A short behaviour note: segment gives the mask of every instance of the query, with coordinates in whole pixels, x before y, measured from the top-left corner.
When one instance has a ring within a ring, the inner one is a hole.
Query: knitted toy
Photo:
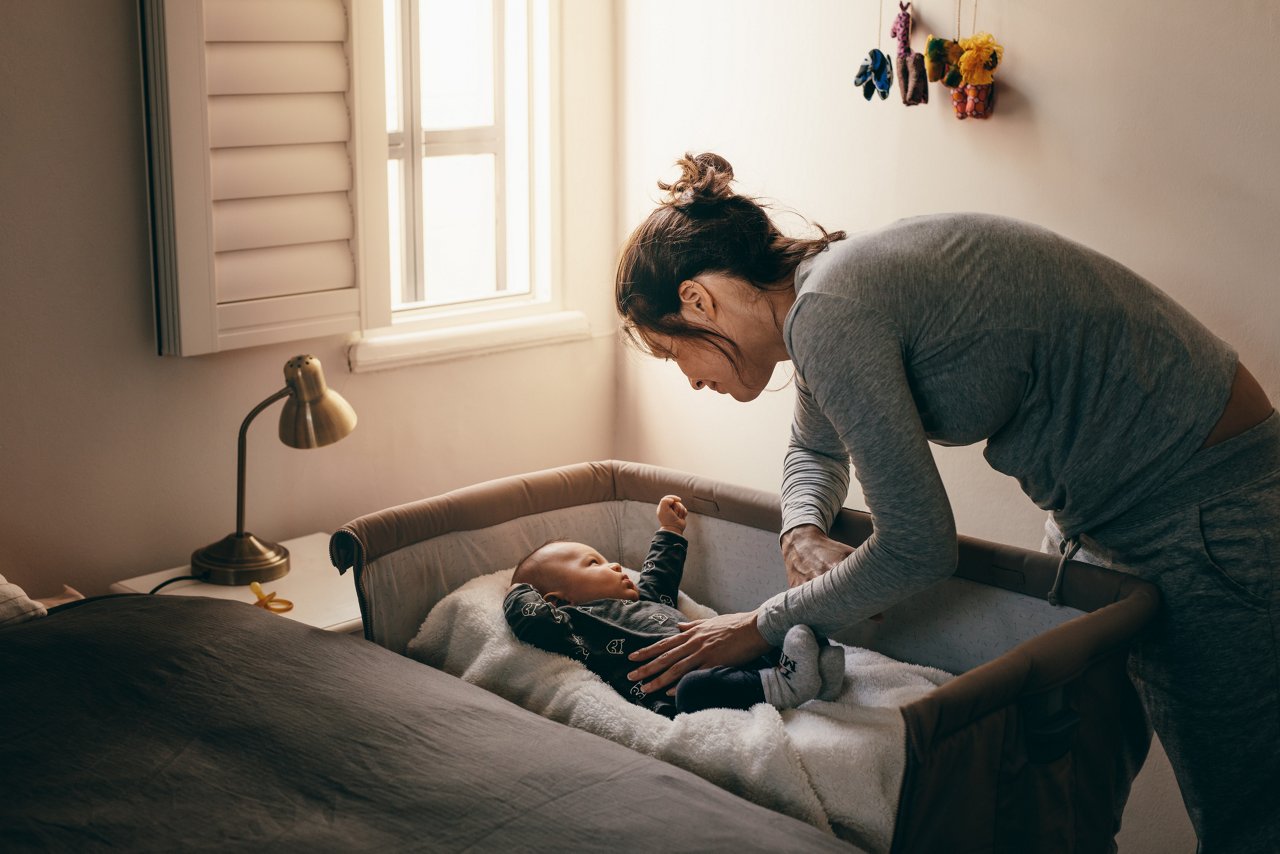
[[[898,42],[897,54],[899,71],[898,75],[899,87],[903,103],[909,106],[928,102],[928,91],[924,55],[913,51],[910,45],[910,34],[912,18],[910,12],[911,2],[899,3],[900,11],[890,30],[890,36],[896,38]]]
[[[963,51],[958,42],[948,39],[932,36],[927,39],[924,57],[925,66],[928,82],[941,82],[950,87],[958,85],[960,80],[957,70],[952,82],[947,82],[944,78],[951,74]]]
[[[988,118],[994,108],[994,72],[1003,55],[1003,47],[997,43],[991,34],[983,32],[958,41],[932,37],[926,43],[925,61],[929,81],[937,81],[952,89],[952,103],[957,118]]]
[[[892,69],[892,60],[877,48],[871,50],[861,63],[854,79],[854,85],[862,87],[865,98],[870,101],[875,93],[883,100],[888,97],[893,76]]]
[[[871,50],[862,61],[854,78],[854,85],[862,87],[865,98],[870,101],[874,94],[879,94],[881,100],[887,99],[893,76],[892,61],[879,48],[879,36],[877,36],[877,47]],[[879,22],[877,28],[877,33],[882,32],[883,12],[883,0],[880,0]]]

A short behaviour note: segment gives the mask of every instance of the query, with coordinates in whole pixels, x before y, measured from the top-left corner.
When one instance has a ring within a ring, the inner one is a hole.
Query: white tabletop
[[[290,572],[281,578],[262,584],[263,591],[293,602],[293,609],[280,615],[319,628],[343,633],[360,631],[362,627],[352,573],[341,575],[331,564],[328,553],[329,534],[316,533],[280,543],[290,552]],[[203,596],[253,603],[257,600],[250,587],[211,584],[195,580],[185,580],[166,585],[156,595]],[[146,593],[165,580],[190,573],[190,565],[185,565],[117,582],[109,587],[112,593]]]

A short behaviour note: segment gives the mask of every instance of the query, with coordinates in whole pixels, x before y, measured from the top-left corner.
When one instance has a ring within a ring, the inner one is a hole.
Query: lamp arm
[[[239,430],[238,445],[236,536],[242,537],[245,533],[244,526],[245,513],[246,445],[247,431],[252,420],[271,404],[291,393],[290,387],[286,386],[261,402],[246,416]]]

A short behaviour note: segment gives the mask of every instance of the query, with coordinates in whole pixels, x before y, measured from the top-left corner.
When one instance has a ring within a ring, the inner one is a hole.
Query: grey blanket
[[[243,604],[187,597],[113,596],[73,603],[24,624],[0,627],[0,836],[5,850],[249,851],[462,850],[846,851],[850,848],[810,826],[747,802],[689,773],[581,731],[550,722],[471,685],[352,636],[324,632]]]

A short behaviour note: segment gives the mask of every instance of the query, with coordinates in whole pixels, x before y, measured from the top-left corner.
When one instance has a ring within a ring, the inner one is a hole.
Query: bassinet
[[[1068,563],[1059,608],[1043,601],[1058,564],[1053,556],[961,536],[959,566],[953,577],[889,609],[882,623],[869,622],[835,639],[957,674],[949,683],[902,708],[907,743],[892,851],[1111,851],[1129,788],[1146,755],[1151,733],[1125,669],[1128,643],[1155,613],[1159,596],[1152,585],[1127,575],[1074,561]],[[691,511],[690,548],[683,588],[692,598],[721,612],[752,609],[786,583],[777,543],[780,515],[777,496],[671,470],[625,462],[604,460],[495,480],[357,518],[333,534],[330,556],[341,572],[353,568],[366,638],[401,654],[435,603],[470,579],[510,565],[552,536],[579,538],[635,567],[642,561],[654,524],[653,507],[665,493],[681,494]],[[844,509],[839,516],[832,536],[856,545],[872,531],[868,514]]]

